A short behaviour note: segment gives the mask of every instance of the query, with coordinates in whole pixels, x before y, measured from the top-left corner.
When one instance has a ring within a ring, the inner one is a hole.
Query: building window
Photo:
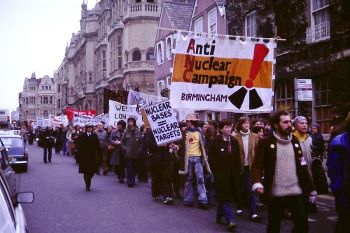
[[[255,37],[257,34],[256,15],[256,11],[253,11],[246,15],[245,20],[245,35],[248,37]]]
[[[46,117],[50,117],[49,116],[48,110],[43,110],[43,117],[48,118]]]
[[[166,56],[168,60],[171,60],[172,58],[172,45],[173,47],[172,42],[172,36],[170,36],[166,38]]]
[[[317,42],[323,40],[329,39],[330,37],[330,26],[329,5],[329,0],[310,0],[311,8],[311,27],[307,28],[306,37],[307,35],[306,42],[308,43]]]
[[[106,67],[107,61],[106,56],[106,52],[104,49],[102,52],[102,76],[104,80],[106,77]]]
[[[89,82],[93,81],[92,80],[92,72],[90,70],[88,78]]]
[[[201,18],[196,19],[194,23],[194,30],[196,33],[203,32],[203,17],[199,17]]]
[[[208,12],[208,32],[214,34],[218,33],[217,32],[217,9],[216,7],[214,8]]]
[[[171,76],[170,76],[168,77],[167,77],[166,81],[167,79],[167,87],[170,87],[171,85]]]
[[[147,50],[146,57],[147,62],[148,61],[152,61],[154,58],[154,48],[150,48]]]
[[[57,86],[57,92],[60,93],[61,91],[61,85],[59,83]]]
[[[141,61],[141,54],[140,50],[136,49],[135,49],[132,54],[132,61]]]
[[[330,129],[331,123],[333,116],[331,112],[331,94],[332,92],[329,87],[329,83],[328,79],[324,78],[326,79],[320,79],[314,80],[314,98],[316,117],[316,121],[320,126],[320,130],[324,133],[328,133]]]
[[[61,99],[58,99],[57,102],[57,108],[61,108]]]
[[[43,97],[42,102],[42,104],[48,104],[48,97]]]
[[[292,79],[287,79],[285,80],[281,80],[277,83],[276,84],[275,97],[276,101],[276,109],[279,110],[283,110],[288,111],[291,115],[292,118],[294,118],[294,84]]]
[[[118,64],[118,68],[121,69],[122,67],[122,36],[120,35],[118,35],[117,40],[117,52]]]
[[[161,95],[161,91],[165,88],[165,85],[164,80],[160,80],[162,81],[158,81],[158,86],[157,84],[158,90],[158,95],[160,96]]]
[[[164,43],[165,42],[161,41],[157,43],[157,60],[158,64],[163,64],[164,62]]]
[[[53,104],[53,97],[51,95],[49,98],[49,103],[52,104]]]

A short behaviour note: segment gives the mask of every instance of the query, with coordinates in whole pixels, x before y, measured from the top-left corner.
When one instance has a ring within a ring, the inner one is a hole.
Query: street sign
[[[297,100],[300,101],[313,101],[312,86],[312,80],[310,79],[297,79],[296,87],[297,91]]]

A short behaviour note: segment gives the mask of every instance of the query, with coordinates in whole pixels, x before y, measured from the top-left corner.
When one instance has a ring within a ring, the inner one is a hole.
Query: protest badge
[[[138,113],[136,105],[128,106],[115,101],[109,100],[109,125],[112,126],[117,127],[117,123],[119,120],[123,120],[126,122],[129,117],[134,117],[136,121],[137,126],[139,126],[143,125],[142,116]]]
[[[144,109],[151,127],[151,129],[158,145],[162,145],[176,141],[181,140],[182,138],[182,134],[175,116],[173,109],[172,109],[169,101],[164,101],[159,103],[155,104]]]
[[[260,113],[272,111],[272,98],[273,94],[272,90],[273,66],[275,62],[274,51],[276,47],[276,43],[272,39],[266,42],[259,38],[255,41],[248,39],[244,41],[227,37],[219,36],[210,37],[206,35],[201,36],[188,34],[185,38],[181,33],[177,34],[176,46],[172,82],[170,93],[170,101],[173,108],[177,109],[181,108],[186,109],[205,110],[246,113]]]

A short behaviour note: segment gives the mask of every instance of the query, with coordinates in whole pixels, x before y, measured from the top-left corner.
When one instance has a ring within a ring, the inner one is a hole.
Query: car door
[[[10,198],[6,189],[7,188],[4,181],[0,174],[0,232],[13,233],[17,232],[16,231],[15,226],[16,225],[14,209]]]
[[[14,197],[14,196],[16,192],[16,175],[10,164],[9,164],[7,151],[5,147],[0,146],[0,161],[1,169],[3,172],[5,176],[10,187],[11,196]]]

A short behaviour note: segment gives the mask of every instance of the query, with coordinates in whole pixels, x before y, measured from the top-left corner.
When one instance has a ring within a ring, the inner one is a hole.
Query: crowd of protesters
[[[324,142],[318,125],[309,126],[307,119],[300,115],[293,120],[287,111],[280,111],[272,114],[269,121],[262,119],[251,120],[247,117],[241,117],[233,124],[231,120],[200,122],[197,114],[189,114],[184,122],[178,122],[182,132],[182,140],[164,145],[157,145],[151,129],[136,125],[136,120],[130,116],[126,122],[121,120],[117,122],[116,127],[104,127],[103,123],[83,127],[75,126],[53,128],[48,127],[38,133],[38,145],[44,148],[43,163],[52,162],[52,147],[56,153],[74,157],[79,165],[79,172],[84,174],[85,189],[90,192],[92,176],[102,174],[107,175],[111,172],[115,173],[120,184],[126,183],[127,187],[132,188],[139,182],[147,182],[151,179],[151,195],[154,200],[167,204],[174,204],[174,198],[183,200],[185,206],[192,207],[197,203],[198,207],[205,210],[214,205],[217,205],[216,222],[227,226],[229,231],[234,231],[237,226],[233,216],[241,216],[246,207],[251,222],[259,222],[263,219],[256,208],[259,200],[268,207],[268,219],[267,232],[279,232],[282,217],[289,214],[294,224],[294,232],[308,232],[308,213],[317,212],[315,201],[317,195],[329,193],[325,170],[322,165],[324,158]],[[337,212],[339,216],[335,232],[350,232],[349,222],[350,216],[350,113],[346,120],[346,127],[333,136],[329,144],[328,173],[331,182],[330,187],[335,197]],[[231,208],[233,202],[236,212]]]

